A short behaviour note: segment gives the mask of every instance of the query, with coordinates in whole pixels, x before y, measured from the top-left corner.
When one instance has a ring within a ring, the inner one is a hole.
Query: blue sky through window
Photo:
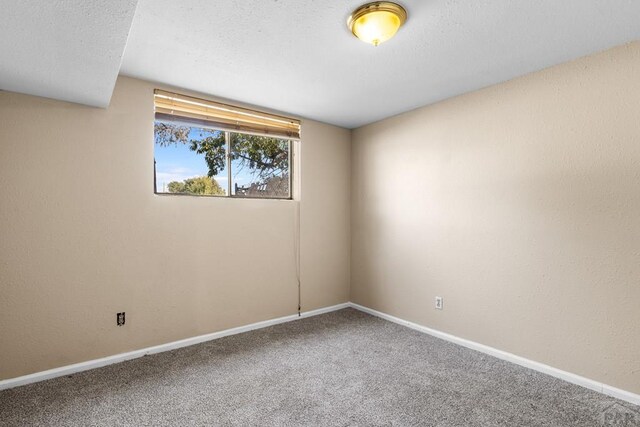
[[[155,144],[154,154],[156,162],[156,192],[160,193],[164,192],[168,192],[167,188],[170,182],[175,181],[181,182],[187,179],[202,176],[207,176],[208,172],[208,168],[203,154],[198,154],[190,149],[188,144],[179,143],[166,146],[162,146]],[[233,182],[241,186],[248,185],[256,179],[250,169],[242,166],[241,160],[232,161]],[[228,186],[228,173],[225,167],[218,175],[214,177],[220,186],[227,192]],[[202,135],[210,135],[210,131],[197,128],[191,128],[188,137],[189,140],[202,138]]]

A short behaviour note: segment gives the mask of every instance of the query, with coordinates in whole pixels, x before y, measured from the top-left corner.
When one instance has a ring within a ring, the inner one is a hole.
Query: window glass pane
[[[231,152],[232,194],[237,197],[289,198],[290,194],[289,182],[290,170],[290,141],[271,137],[251,135],[238,133],[230,133]]]
[[[226,171],[226,148],[225,133],[218,130],[179,125],[170,122],[156,121],[154,129],[155,139],[155,181],[157,193],[189,194],[196,195],[226,195],[228,186],[228,177]]]

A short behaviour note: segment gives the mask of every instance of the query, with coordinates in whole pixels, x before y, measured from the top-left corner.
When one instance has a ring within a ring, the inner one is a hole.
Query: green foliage
[[[233,133],[231,136],[231,155],[233,160],[241,160],[244,166],[256,171],[257,175],[264,180],[268,178],[277,176],[288,173],[289,163],[288,142],[281,139],[263,136]]]
[[[267,179],[288,174],[289,164],[288,141],[276,138],[236,133],[231,133],[231,159],[239,161],[239,167],[249,167],[261,181],[266,183]],[[212,178],[222,172],[226,165],[226,152],[224,132],[214,130],[200,129],[200,139],[189,139],[190,128],[169,123],[155,122],[155,143],[164,146],[175,144],[189,144],[189,148],[196,153],[204,155],[209,170],[207,175]]]
[[[173,181],[168,184],[168,189],[169,193],[189,194],[198,195],[225,195],[225,191],[214,178],[206,176],[199,177],[187,179],[181,182],[177,181]]]
[[[190,140],[190,149],[199,154],[203,154],[206,162],[209,169],[208,176],[211,177],[218,175],[220,171],[224,170],[226,163],[225,154],[226,156],[225,141],[224,133],[219,131],[215,134],[204,138],[200,140]]]
[[[167,146],[172,144],[183,143],[187,140],[190,129],[188,126],[181,126],[155,121],[154,128],[155,142],[161,146]]]
[[[183,182],[175,181],[173,181],[168,184],[168,192],[171,193],[186,193],[186,184],[183,180]]]

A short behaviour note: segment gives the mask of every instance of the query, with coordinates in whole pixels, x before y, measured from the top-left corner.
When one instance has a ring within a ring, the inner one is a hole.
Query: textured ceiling
[[[350,12],[365,0],[186,0],[140,0],[121,70],[124,74],[178,86],[351,128],[614,46],[640,38],[640,0],[398,0],[408,9],[409,19],[395,38],[376,48],[358,41],[348,31],[345,23]]]
[[[128,35],[138,0],[0,0],[0,89],[52,98],[105,108],[109,103],[121,63]]]
[[[409,20],[395,38],[375,48],[356,40],[345,27],[348,14],[365,0],[47,0],[0,0],[0,89],[21,92],[97,106],[107,106],[118,72],[351,128],[640,38],[640,0],[399,0],[409,12]]]

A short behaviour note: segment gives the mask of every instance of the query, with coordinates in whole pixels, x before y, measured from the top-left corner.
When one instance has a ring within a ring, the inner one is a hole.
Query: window
[[[292,140],[299,139],[299,122],[291,119],[161,91],[155,91],[156,119],[154,128],[155,146],[155,192],[159,194],[169,194],[223,196],[243,198],[272,198],[291,199],[292,167]]]

